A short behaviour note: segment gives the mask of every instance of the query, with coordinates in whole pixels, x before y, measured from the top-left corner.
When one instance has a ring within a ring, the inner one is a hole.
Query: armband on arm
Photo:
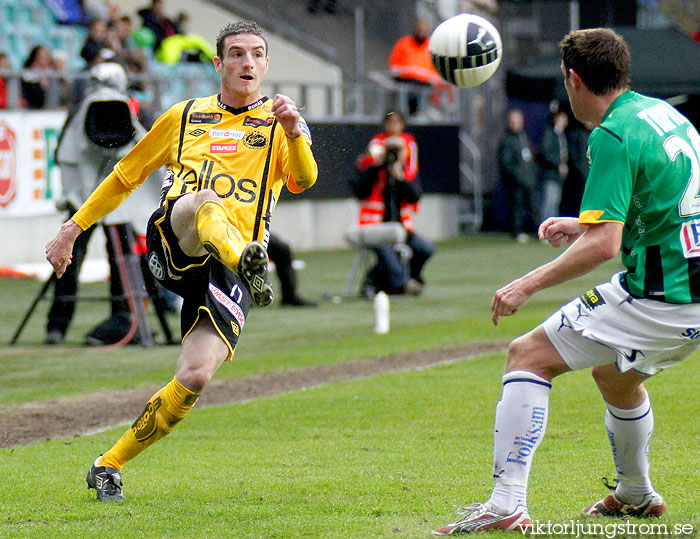
[[[100,219],[114,210],[129,196],[133,189],[123,184],[116,174],[112,172],[105,179],[93,192],[77,212],[73,215],[72,220],[84,231]]]
[[[317,178],[318,172],[318,168],[310,148],[303,136],[299,136],[293,139],[287,137],[289,168],[291,176],[288,182],[288,187],[291,192],[298,193],[313,186]]]

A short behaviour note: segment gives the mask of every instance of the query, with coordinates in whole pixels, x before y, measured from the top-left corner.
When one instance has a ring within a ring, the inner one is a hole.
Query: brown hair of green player
[[[604,28],[596,28],[572,31],[559,43],[566,78],[570,76],[570,69],[576,72],[589,90],[596,95],[606,95],[612,91],[627,89],[630,85],[629,71],[630,67],[630,53],[624,38],[610,29]]]

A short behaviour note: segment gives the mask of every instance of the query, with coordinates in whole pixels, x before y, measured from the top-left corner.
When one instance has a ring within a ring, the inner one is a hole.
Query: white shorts
[[[631,296],[620,284],[621,274],[616,274],[609,283],[601,284],[565,305],[543,323],[543,327],[549,339],[570,368],[576,370],[616,362],[621,373],[632,369],[651,376],[687,357],[700,343],[700,304],[673,304]]]

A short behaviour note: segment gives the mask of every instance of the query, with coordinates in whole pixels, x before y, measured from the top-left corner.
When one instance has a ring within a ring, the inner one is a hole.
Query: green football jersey
[[[579,222],[585,225],[611,221],[624,223],[622,241],[622,261],[626,269],[623,281],[632,295],[673,303],[700,303],[700,135],[687,119],[666,102],[628,91],[615,99],[606,112],[600,126],[594,129],[589,138],[589,160],[591,165],[582,201]]]

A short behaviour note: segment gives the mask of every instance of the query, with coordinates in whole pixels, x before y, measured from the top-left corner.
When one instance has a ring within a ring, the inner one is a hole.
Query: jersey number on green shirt
[[[700,214],[700,136],[692,127],[688,127],[687,133],[692,145],[677,135],[671,135],[664,141],[663,145],[666,152],[670,159],[674,162],[680,152],[690,159],[691,167],[691,174],[679,204],[679,213],[681,217],[688,217]]]

